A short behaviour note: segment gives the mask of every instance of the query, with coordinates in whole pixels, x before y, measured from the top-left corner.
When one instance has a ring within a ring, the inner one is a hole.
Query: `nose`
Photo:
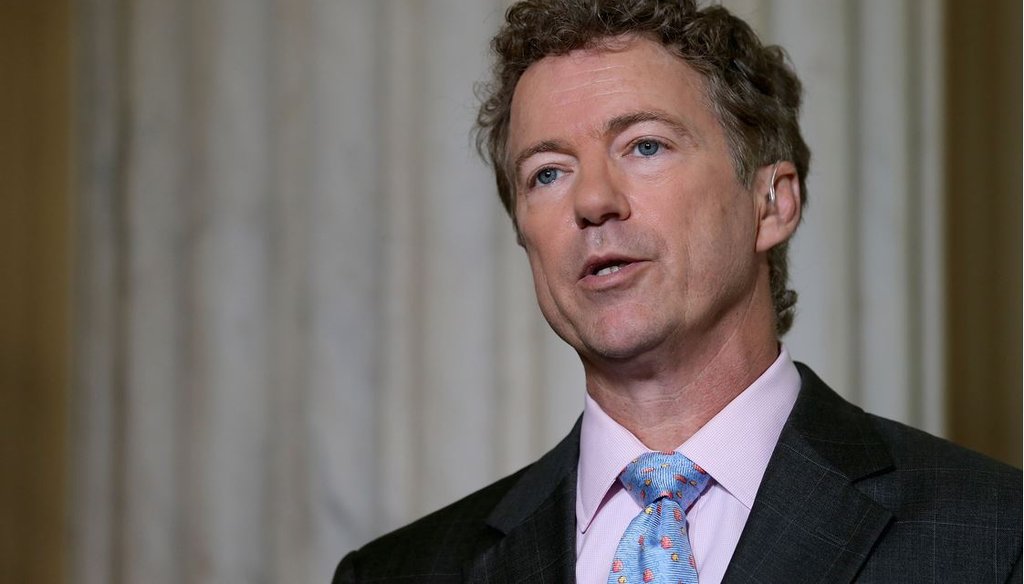
[[[577,225],[581,228],[600,225],[610,220],[626,220],[630,213],[629,201],[621,188],[621,181],[607,165],[598,163],[580,171],[581,176],[577,183],[574,199],[574,212]]]

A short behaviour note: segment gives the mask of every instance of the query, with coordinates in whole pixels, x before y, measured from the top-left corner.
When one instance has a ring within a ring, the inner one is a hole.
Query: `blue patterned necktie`
[[[686,511],[703,492],[710,478],[705,471],[679,453],[646,453],[627,465],[618,478],[643,510],[628,526],[617,546],[607,584],[661,583],[676,584],[697,584],[697,570],[687,533]]]

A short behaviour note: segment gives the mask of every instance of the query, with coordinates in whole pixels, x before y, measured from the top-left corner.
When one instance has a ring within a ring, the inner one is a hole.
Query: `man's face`
[[[727,339],[742,324],[757,281],[755,197],[736,177],[723,129],[707,104],[700,74],[655,42],[644,39],[625,41],[613,50],[596,49],[545,58],[525,70],[513,97],[509,144],[516,184],[516,216],[532,270],[540,308],[553,329],[587,360],[626,360],[653,352],[685,350],[688,344]]]

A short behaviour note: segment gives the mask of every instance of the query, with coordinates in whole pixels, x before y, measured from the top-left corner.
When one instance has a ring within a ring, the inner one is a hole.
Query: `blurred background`
[[[530,462],[567,432],[582,408],[582,372],[575,355],[549,332],[535,307],[527,264],[500,209],[490,174],[471,149],[475,82],[486,79],[488,43],[507,4],[504,0],[3,0],[0,11],[0,269],[7,279],[0,293],[0,579],[3,583],[327,582],[343,552]],[[785,343],[838,391],[869,410],[912,424],[1020,467],[1021,463],[1021,127],[1021,4],[1013,0],[733,0],[725,3],[750,21],[765,40],[785,46],[806,87],[804,133],[813,151],[806,216],[792,249],[799,316]]]

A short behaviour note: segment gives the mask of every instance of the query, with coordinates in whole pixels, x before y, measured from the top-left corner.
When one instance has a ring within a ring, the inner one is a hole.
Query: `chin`
[[[583,351],[595,357],[608,360],[628,360],[643,354],[658,346],[665,337],[658,328],[651,323],[625,322],[617,322],[613,321],[597,323],[593,328],[582,335],[581,341]]]

